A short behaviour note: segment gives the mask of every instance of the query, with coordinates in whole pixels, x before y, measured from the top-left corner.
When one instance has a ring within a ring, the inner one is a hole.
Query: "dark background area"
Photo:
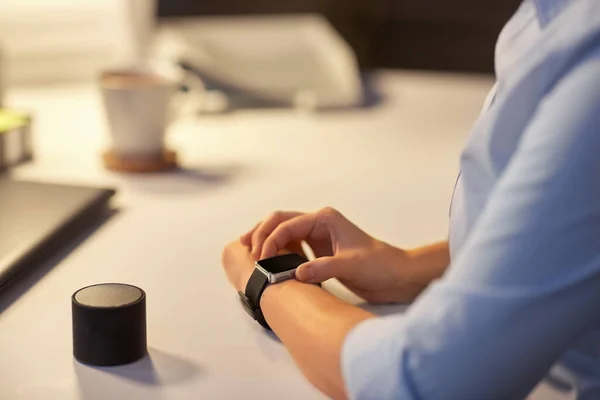
[[[361,68],[398,68],[492,73],[495,41],[503,25],[515,11],[522,0],[252,0],[222,0],[218,1],[184,0],[158,0],[158,12],[160,17],[269,14],[314,12],[325,16],[356,51]]]

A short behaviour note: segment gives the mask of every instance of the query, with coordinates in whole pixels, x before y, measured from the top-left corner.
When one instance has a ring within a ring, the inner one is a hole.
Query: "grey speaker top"
[[[89,286],[81,289],[75,293],[74,300],[78,303],[85,306],[92,307],[108,308],[115,307],[122,307],[139,301],[143,296],[143,290],[131,285],[116,283],[106,283]]]

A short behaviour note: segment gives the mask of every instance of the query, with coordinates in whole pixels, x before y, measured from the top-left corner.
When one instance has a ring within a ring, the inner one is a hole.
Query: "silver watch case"
[[[258,261],[255,264],[255,268],[266,276],[270,284],[281,282],[286,280],[293,279],[295,275],[296,268],[286,271],[278,273],[271,273],[267,271],[261,266]]]

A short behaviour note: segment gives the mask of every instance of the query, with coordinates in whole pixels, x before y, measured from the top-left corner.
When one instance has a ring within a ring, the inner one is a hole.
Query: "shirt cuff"
[[[409,385],[409,380],[403,367],[404,361],[404,338],[401,332],[405,323],[402,315],[367,319],[352,329],[344,341],[341,359],[343,377],[348,397],[352,399],[416,399],[417,397]]]

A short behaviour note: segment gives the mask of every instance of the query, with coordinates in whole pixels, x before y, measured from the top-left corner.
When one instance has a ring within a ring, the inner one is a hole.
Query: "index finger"
[[[318,218],[316,214],[305,214],[289,220],[279,225],[268,237],[264,242],[261,255],[262,259],[275,256],[278,252],[286,247],[290,242],[300,241],[329,235],[327,228]],[[325,229],[321,228],[322,225]]]
[[[252,234],[250,240],[250,244],[252,256],[256,259],[259,259],[261,254],[264,241],[280,224],[302,214],[302,213],[294,211],[277,211],[273,213],[258,226]]]
[[[251,244],[251,238],[254,232],[258,229],[262,222],[263,221],[260,221],[249,231],[240,236],[240,242],[246,246],[250,246]]]

